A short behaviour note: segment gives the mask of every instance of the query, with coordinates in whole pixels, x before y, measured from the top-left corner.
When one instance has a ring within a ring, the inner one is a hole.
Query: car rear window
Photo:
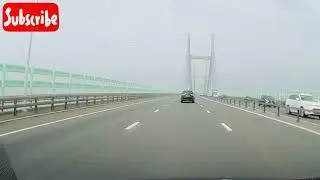
[[[183,90],[182,94],[189,93],[187,94],[192,94],[194,92],[190,91],[186,91],[188,90],[184,91]]]

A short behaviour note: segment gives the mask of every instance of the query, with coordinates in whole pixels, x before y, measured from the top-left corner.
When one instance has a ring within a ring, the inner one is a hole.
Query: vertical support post
[[[214,68],[215,60],[214,56],[215,58],[214,49],[214,36],[212,33],[211,38],[211,54],[210,59],[209,74],[208,86],[209,90],[209,94],[212,94],[213,84]]]
[[[96,96],[94,96],[94,104],[96,104]]]
[[[52,97],[51,100],[51,110],[53,111],[55,107],[54,106],[54,97]]]
[[[86,96],[86,106],[88,106],[88,96]]]
[[[14,100],[14,106],[13,115],[16,116],[17,114],[17,109],[16,104],[17,106],[17,100]]]
[[[245,100],[245,108],[247,108],[247,100]]]
[[[280,106],[278,104],[277,109],[277,115],[279,118],[280,114]]]
[[[263,107],[263,111],[265,114],[266,110],[266,105],[264,103]]]
[[[300,122],[300,109],[298,109],[297,112],[297,121],[295,122]]]
[[[67,97],[65,97],[65,101],[64,108],[67,109],[67,99],[68,101]]]
[[[37,113],[38,112],[38,108],[37,101],[38,103],[37,98],[37,97],[33,100],[35,101],[35,105],[34,108],[35,106],[34,112]]]
[[[77,96],[76,99],[76,106],[80,105],[79,104],[79,96]]]
[[[25,70],[25,75],[24,86],[25,90],[24,91],[24,95],[26,96],[28,95],[28,91],[29,81],[28,83],[29,79],[28,81],[29,76],[28,78],[29,74],[29,67],[31,56],[32,43],[33,37],[33,32],[31,32],[30,34],[29,45],[28,50],[28,54]]]
[[[253,101],[253,110],[255,110],[255,101]]]

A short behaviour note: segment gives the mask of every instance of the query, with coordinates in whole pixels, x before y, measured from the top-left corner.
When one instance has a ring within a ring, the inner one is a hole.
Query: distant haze
[[[103,0],[81,1],[62,0],[57,2],[60,7],[60,30],[55,33],[34,33],[31,64],[38,67],[46,67],[113,78],[157,85],[166,85],[183,88],[185,84],[186,39],[187,32],[191,32],[192,54],[210,55],[210,34],[215,33],[216,73],[216,80],[215,85],[218,89],[229,90],[269,90],[286,88],[290,89],[319,90],[320,50],[320,1],[316,0],[183,0]],[[23,65],[26,61],[29,33],[9,33],[1,31],[0,36],[1,47],[0,62]],[[195,68],[198,75],[204,75],[204,62]],[[203,81],[197,81],[198,89],[203,88]],[[1,5],[8,1],[0,1]]]

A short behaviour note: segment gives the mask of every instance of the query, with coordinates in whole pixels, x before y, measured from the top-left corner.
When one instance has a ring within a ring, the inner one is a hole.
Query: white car
[[[300,93],[302,94],[291,94],[288,99],[287,99],[285,104],[286,110],[288,114],[297,113],[299,109],[300,111],[300,116],[307,117],[305,116],[311,115],[315,115],[320,117],[320,104],[312,95],[308,94]]]

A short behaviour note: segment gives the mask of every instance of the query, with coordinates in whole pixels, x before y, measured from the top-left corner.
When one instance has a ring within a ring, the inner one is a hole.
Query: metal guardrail
[[[254,111],[255,110],[257,105],[258,99],[252,98],[254,99],[249,100],[244,97],[236,97],[229,96],[225,97],[214,97],[215,100],[220,102],[225,103],[236,106],[239,106],[244,105],[245,108],[247,108],[249,103],[252,103],[252,107]],[[283,101],[276,101],[275,105],[274,103],[276,110],[277,108],[277,115],[279,118],[280,114],[280,109],[283,108],[285,109],[285,102]],[[297,118],[297,122],[300,122],[300,117],[304,116],[300,113],[305,111],[304,110],[303,108],[297,108],[291,107],[291,109],[295,109],[297,112],[296,114]],[[263,110],[264,114],[266,111],[266,107],[267,107],[271,104],[266,103],[262,103]],[[273,106],[272,104],[271,106]],[[319,117],[320,119],[320,116]]]
[[[84,103],[87,107],[90,103],[94,104],[101,103],[99,104],[119,101],[132,100],[137,99],[157,97],[171,95],[167,93],[127,93],[129,94],[123,93],[88,93],[86,94],[68,94],[46,95],[18,96],[10,96],[0,97],[0,109],[3,113],[6,109],[8,113],[12,113],[15,117],[19,110],[23,108],[28,108],[29,111],[33,111],[36,113],[40,107],[50,107],[50,111],[54,111],[56,106],[64,106],[64,109],[67,109],[69,104],[74,104],[77,106]]]

